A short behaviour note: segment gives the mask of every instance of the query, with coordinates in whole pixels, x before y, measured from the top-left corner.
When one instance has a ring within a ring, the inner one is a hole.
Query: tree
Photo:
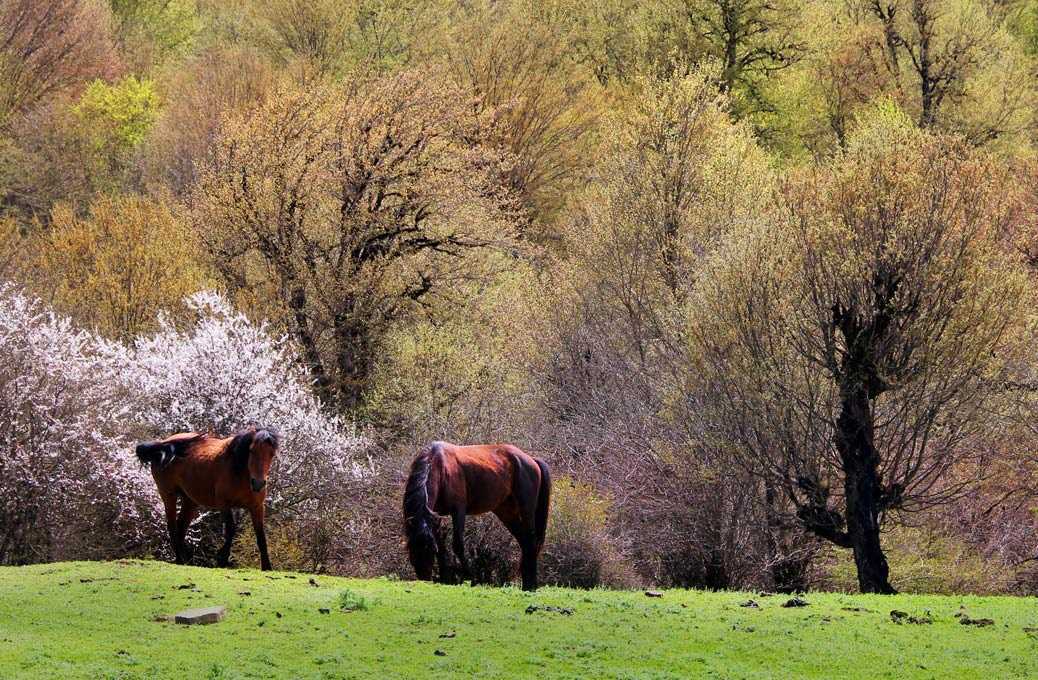
[[[706,435],[703,399],[710,396],[686,339],[685,317],[706,263],[731,232],[769,212],[776,179],[748,124],[731,121],[726,100],[706,73],[698,72],[682,78],[641,77],[632,83],[640,95],[613,119],[590,187],[582,194],[568,231],[568,261],[549,276],[531,319],[533,341],[525,343],[544,352],[528,361],[544,422],[540,437],[575,474],[607,489],[617,500],[625,539],[642,572],[654,580],[690,587],[754,587],[792,589],[805,587],[804,569],[815,549],[810,541],[789,541],[804,536],[795,525],[788,530],[771,521],[760,481],[734,466],[727,446]]]
[[[67,206],[58,206],[52,213],[49,228],[37,238],[37,276],[41,289],[49,290],[55,306],[67,313],[83,326],[91,327],[107,336],[126,341],[154,328],[159,313],[180,310],[182,300],[203,285],[207,276],[197,259],[197,243],[189,229],[174,215],[170,206],[161,197],[130,196],[98,197],[90,204],[87,216],[79,217]]]
[[[75,100],[61,94],[19,118],[11,127],[15,142],[10,149],[10,175],[2,199],[14,211],[21,212],[28,224],[36,220],[46,223],[55,204],[63,202],[80,214],[97,193],[108,193],[125,189],[136,184],[138,155],[157,114],[157,95],[148,81],[139,81],[131,76],[112,85],[99,80],[92,82]]]
[[[358,405],[380,340],[389,326],[419,311],[429,297],[448,292],[452,281],[481,277],[478,250],[511,242],[516,215],[513,197],[502,184],[503,160],[478,142],[485,122],[473,116],[471,99],[433,76],[408,72],[371,80],[359,79],[325,89],[282,86],[254,111],[227,124],[212,164],[204,170],[191,200],[193,221],[217,268],[233,291],[261,288],[297,340],[323,399],[344,409]]]
[[[445,5],[437,0],[348,0],[274,0],[258,4],[255,20],[258,42],[286,64],[296,59],[303,59],[320,74],[343,74],[356,67],[367,68],[378,71],[389,70],[410,64],[415,52],[422,52],[441,30],[440,22]]]
[[[0,129],[12,114],[24,113],[49,97],[95,78],[112,74],[116,64],[113,46],[108,31],[108,11],[99,0],[1,0],[0,5]]]
[[[718,61],[721,66],[721,80],[723,91],[731,93],[737,114],[769,109],[760,87],[764,78],[795,63],[800,57],[805,47],[796,35],[796,5],[768,0],[681,0],[675,9],[687,18],[694,32],[704,41],[706,54]]]
[[[957,481],[974,479],[990,420],[984,410],[1001,389],[1024,336],[1028,282],[1018,258],[1007,251],[1008,240],[1022,214],[999,163],[952,138],[930,136],[897,117],[865,125],[836,160],[791,180],[784,195],[788,219],[747,229],[719,257],[709,277],[704,277],[703,312],[696,336],[718,397],[713,421],[729,423],[745,466],[774,483],[797,509],[799,523],[825,540],[853,551],[862,592],[894,593],[881,543],[881,528],[891,517],[943,502],[964,488],[946,473],[958,465]]]
[[[39,302],[6,283],[0,287],[0,509],[0,563],[10,564],[67,559],[101,558],[132,553],[155,544],[155,537],[162,535],[160,519],[148,481],[132,462],[121,419],[132,396],[117,389],[115,366],[106,358],[103,340],[78,329],[66,318],[58,317]]]
[[[137,73],[148,73],[150,69],[161,65],[164,60],[190,48],[201,28],[201,22],[198,15],[197,0],[108,0],[113,15],[114,33],[123,54],[127,57],[133,71]]]
[[[873,20],[881,26],[884,63],[903,108],[916,114],[919,127],[937,127],[962,133],[976,143],[984,143],[1031,126],[1029,114],[1034,102],[1033,90],[1024,74],[1030,72],[1029,62],[986,6],[974,0],[870,0],[867,6]]]
[[[88,86],[71,110],[77,125],[79,136],[83,138],[93,161],[99,166],[91,173],[98,177],[108,177],[113,181],[122,183],[133,167],[136,153],[152,128],[158,113],[158,97],[151,82],[130,76],[111,85],[97,80]]]
[[[479,106],[495,118],[491,142],[509,151],[515,160],[509,168],[508,180],[537,222],[526,234],[541,241],[555,241],[559,235],[546,232],[571,191],[586,178],[592,152],[591,135],[597,116],[595,97],[587,77],[574,65],[568,53],[569,41],[568,28],[559,17],[520,4],[503,10],[483,7],[458,25],[447,51],[452,74],[462,89],[476,94]]]
[[[175,74],[165,88],[170,94],[160,112],[144,149],[145,179],[165,185],[176,197],[185,197],[198,177],[199,167],[211,159],[223,120],[256,105],[272,85],[273,78],[272,67],[258,55],[257,50],[246,47],[210,48],[185,63]]]

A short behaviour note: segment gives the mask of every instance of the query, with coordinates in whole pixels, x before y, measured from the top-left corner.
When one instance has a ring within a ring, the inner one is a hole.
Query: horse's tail
[[[535,457],[535,461],[540,469],[541,477],[541,482],[539,490],[535,519],[536,538],[538,550],[543,546],[545,538],[550,507],[551,483],[551,478],[548,465],[541,459]]]
[[[135,454],[141,465],[149,465],[154,468],[158,468],[162,467],[175,456],[175,446],[171,443],[150,441],[141,443],[136,446]]]
[[[434,517],[429,506],[428,480],[433,460],[440,452],[440,445],[437,441],[422,451],[412,462],[405,488],[403,504],[405,531],[408,551],[419,578],[431,578],[431,574],[426,573],[422,565],[429,565],[431,570],[431,562],[435,548],[435,535],[433,531]]]
[[[191,436],[182,436],[173,440],[142,442],[136,446],[135,454],[141,465],[149,465],[154,469],[159,469],[166,466],[176,458],[187,455],[190,445],[202,438],[201,434],[196,433]]]

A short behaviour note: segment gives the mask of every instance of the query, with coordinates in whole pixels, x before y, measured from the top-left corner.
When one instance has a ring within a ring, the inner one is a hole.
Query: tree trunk
[[[319,398],[326,404],[333,404],[333,395],[330,389],[330,382],[319,352],[316,341],[310,331],[310,325],[308,315],[306,292],[301,284],[290,281],[290,290],[288,298],[288,305],[292,312],[292,325],[293,333],[302,350],[304,360],[309,371],[315,382],[315,390]]]
[[[874,443],[874,426],[868,393],[865,386],[858,384],[844,388],[840,415],[837,424],[837,448],[842,458],[844,470],[847,535],[854,554],[860,590],[864,593],[892,594],[896,592],[889,582],[889,568],[880,543],[879,516],[881,512],[882,488],[879,472],[879,456]]]
[[[369,378],[372,356],[372,346],[369,329],[357,320],[356,304],[347,299],[334,317],[334,327],[337,402],[341,411],[352,411],[360,405]]]
[[[808,588],[807,573],[811,557],[801,556],[790,556],[788,549],[789,541],[787,537],[788,527],[783,523],[778,506],[778,495],[771,478],[764,481],[765,493],[765,501],[764,510],[767,529],[766,534],[766,547],[771,564],[770,569],[773,591],[782,593],[806,592]]]

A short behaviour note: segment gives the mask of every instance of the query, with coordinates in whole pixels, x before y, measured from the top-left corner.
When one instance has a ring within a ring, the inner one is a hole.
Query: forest
[[[511,442],[551,462],[555,487],[541,580],[572,587],[668,587],[1038,594],[1038,1],[1008,0],[0,0],[0,564],[170,555],[155,487],[133,457],[133,442],[193,430],[226,434],[251,423],[277,429],[284,443],[270,483],[268,540],[280,567],[350,576],[412,575],[401,540],[401,495],[409,461],[428,441]],[[478,519],[469,524],[469,562],[483,583],[514,581],[514,545],[501,527]],[[194,564],[212,564],[222,533],[218,512],[190,529]],[[247,536],[237,551],[246,564],[258,560]]]

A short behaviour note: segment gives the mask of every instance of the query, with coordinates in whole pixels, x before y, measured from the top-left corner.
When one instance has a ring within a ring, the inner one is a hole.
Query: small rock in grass
[[[739,604],[740,607],[749,608],[759,608],[759,604],[753,599],[750,599],[746,601]]]
[[[798,597],[793,597],[781,605],[785,608],[804,607],[810,604],[805,600]]]
[[[318,611],[322,614],[330,614],[330,609],[328,608],[319,608]]]
[[[276,617],[280,619],[281,618],[284,616],[279,612],[275,612]]]
[[[202,625],[215,623],[221,621],[224,617],[226,610],[224,606],[209,607],[185,610],[176,614],[175,619],[176,623],[188,625]]]
[[[251,592],[246,590],[247,591],[240,591],[238,594],[241,596],[251,596]]]
[[[972,619],[968,615],[964,614],[960,617],[960,625],[970,625],[978,627],[984,627],[993,625],[994,621],[989,618]]]
[[[644,594],[648,597],[655,598],[659,598],[663,597],[663,592],[655,590],[647,590]]]
[[[456,636],[456,632],[452,631],[444,633],[443,633],[439,635],[439,638],[444,639],[448,639],[457,637]]]
[[[310,577],[309,581],[309,585],[313,586],[314,587],[319,587],[319,585],[315,579]]]
[[[192,589],[196,587],[194,583],[188,583],[186,584],[182,584],[177,586],[176,589],[181,590],[183,590]]]
[[[526,608],[525,613],[530,614],[539,611],[554,612],[565,615],[572,615],[574,610],[571,608],[564,608],[552,606],[547,606],[531,605]]]
[[[434,650],[434,655],[444,657],[442,656],[446,656],[446,652],[442,650],[438,649]]]

